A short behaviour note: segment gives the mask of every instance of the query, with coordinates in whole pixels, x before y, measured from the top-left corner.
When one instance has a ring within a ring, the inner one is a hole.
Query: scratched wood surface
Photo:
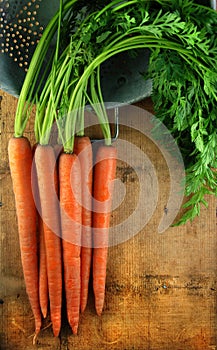
[[[158,234],[158,227],[161,216],[167,215],[166,207],[169,194],[170,181],[167,166],[161,152],[151,140],[131,127],[120,125],[120,138],[134,144],[146,154],[157,175],[158,195],[156,207],[146,225],[130,239],[110,248],[108,261],[105,305],[103,315],[97,318],[94,310],[92,289],[90,285],[90,294],[87,309],[81,316],[78,336],[73,336],[66,321],[65,312],[63,306],[62,327],[60,339],[53,339],[49,316],[44,322],[36,347],[32,346],[32,336],[34,329],[34,321],[25,291],[20,258],[14,200],[8,163],[7,146],[8,140],[13,133],[13,121],[17,100],[1,91],[1,125],[1,162],[0,167],[1,185],[0,200],[1,236],[0,323],[0,349],[5,350],[57,349],[62,350],[114,349],[123,350],[213,350],[217,348],[217,312],[216,307],[217,285],[217,262],[216,199],[208,197],[209,209],[203,209],[200,217],[193,222],[181,227],[170,227],[163,234]],[[139,182],[140,175],[150,177],[150,169],[142,167],[137,158],[135,162],[135,170],[122,159],[118,161],[117,176],[119,180],[119,199],[125,194],[124,201],[114,211],[112,217],[112,227],[123,221],[135,210],[140,189]],[[144,200],[144,213],[149,206],[150,198],[156,193],[155,182],[150,181],[149,194]],[[139,104],[140,108],[152,111],[151,101],[148,99]],[[27,133],[33,143],[32,123],[29,123]]]

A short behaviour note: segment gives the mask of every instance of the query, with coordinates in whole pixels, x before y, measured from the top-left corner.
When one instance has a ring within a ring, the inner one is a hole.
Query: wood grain
[[[92,287],[90,285],[90,295],[85,313],[81,315],[78,336],[73,336],[66,321],[65,312],[63,307],[63,324],[60,339],[53,339],[49,317],[45,319],[36,349],[82,350],[96,349],[141,350],[213,350],[217,348],[217,321],[216,316],[217,270],[216,199],[208,196],[209,210],[203,208],[200,217],[193,222],[181,227],[170,227],[161,235],[157,231],[160,218],[164,215],[169,191],[168,169],[160,151],[147,137],[140,135],[132,128],[121,126],[119,138],[133,143],[147,154],[157,174],[159,190],[157,206],[146,226],[129,240],[110,248],[107,272],[106,295],[105,307],[102,317],[97,317],[94,310]],[[8,162],[7,147],[8,141],[13,132],[13,122],[17,100],[0,90],[1,100],[0,124],[1,132],[1,161],[0,168],[1,190],[0,194],[1,244],[0,321],[0,342],[2,350],[28,350],[35,349],[32,345],[32,334],[34,330],[34,322],[25,290],[21,266],[14,201]],[[113,213],[112,225],[116,225],[127,217],[135,208],[137,202],[139,188],[138,177],[132,168],[120,160],[118,163],[117,176],[125,187],[125,199]],[[152,101],[148,99],[137,105],[153,113]],[[28,124],[27,135],[34,142],[32,121]],[[147,170],[138,164],[138,174]],[[144,198],[144,208],[148,207],[148,198]],[[150,193],[156,189],[150,186]]]

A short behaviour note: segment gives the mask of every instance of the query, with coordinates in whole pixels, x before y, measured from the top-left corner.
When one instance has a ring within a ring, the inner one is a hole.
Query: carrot
[[[8,150],[10,167],[15,197],[15,201],[18,224],[21,258],[26,288],[26,289],[35,320],[35,330],[36,336],[39,332],[41,327],[41,317],[39,301],[38,274],[37,242],[36,213],[36,209],[33,197],[31,182],[32,158],[32,152],[30,144],[27,138],[23,137],[17,138],[14,137],[9,140]]]
[[[61,233],[60,227],[59,206],[58,197],[57,199],[55,184],[57,177],[56,170],[56,160],[53,148],[48,145],[46,146],[38,145],[35,152],[35,161],[37,173],[39,193],[40,197],[41,213],[43,221],[43,225],[45,244],[47,267],[48,284],[50,304],[50,312],[54,336],[58,336],[60,331],[61,325],[62,288],[62,266],[61,245],[61,241],[60,237]]]
[[[37,204],[37,222],[39,246],[39,301],[42,314],[44,318],[46,318],[48,309],[48,284],[47,275],[46,256],[44,236],[43,222],[41,216],[40,217],[41,209],[39,194],[38,183],[35,161],[34,155],[35,157],[35,151],[37,147],[38,143],[37,143],[33,145],[32,150],[33,159],[32,176],[32,186],[34,195],[34,199]]]
[[[92,171],[93,160],[92,153],[92,148],[91,143],[89,137],[81,136],[83,137],[75,137],[74,152],[78,155],[81,167],[82,195],[82,222],[81,261],[81,313],[85,310],[87,302],[88,296],[88,288],[90,275],[90,271],[92,255],[92,218],[92,184],[93,180]]]
[[[59,161],[59,172],[60,194],[61,219],[62,233],[63,260],[64,268],[64,279],[66,299],[67,318],[74,334],[77,334],[79,320],[80,300],[80,273],[81,233],[81,214],[82,216],[81,207],[81,173],[79,160],[75,154],[61,153]]]
[[[98,315],[101,315],[104,303],[105,291],[106,271],[108,247],[108,238],[110,219],[111,213],[110,215],[111,208],[113,187],[111,181],[115,179],[117,151],[113,146],[100,146],[97,151],[94,172],[93,195],[94,199],[93,212],[93,242],[94,246],[93,259],[93,287],[95,298],[95,308]]]
[[[39,239],[39,295],[40,305],[43,317],[46,318],[48,310],[48,305],[49,301],[48,294],[49,296],[48,285],[47,266],[46,251],[44,233],[43,221],[40,215],[38,215],[38,219]],[[58,196],[59,187],[58,180],[57,168],[55,165],[54,180],[54,184],[56,195]],[[56,154],[56,149],[54,146],[54,151],[56,158],[59,154]]]

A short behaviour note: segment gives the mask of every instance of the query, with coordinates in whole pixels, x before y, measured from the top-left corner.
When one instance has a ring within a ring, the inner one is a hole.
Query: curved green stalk
[[[92,73],[90,78],[90,82],[91,86],[90,85],[91,93],[91,100],[89,97],[88,99],[98,118],[102,132],[104,137],[105,145],[111,145],[112,141],[111,140],[111,134],[109,122],[102,94],[100,80],[100,64],[97,68],[96,77],[96,82],[95,79],[95,72]]]
[[[123,8],[134,4],[137,3],[137,0],[133,0],[129,1],[125,1],[127,2],[119,1],[120,3],[120,5],[113,8],[112,11],[113,12],[119,11],[119,10],[123,9]]]
[[[114,0],[105,6],[102,10],[98,11],[97,16],[96,14],[95,20],[96,20],[105,12],[109,9],[112,9],[112,11],[118,11],[118,10],[133,4],[138,2],[138,0],[133,0],[122,2],[124,1],[118,0]],[[120,4],[119,6],[115,6],[118,4]]]
[[[76,125],[76,135],[81,137],[85,135],[84,130],[85,125],[84,121],[85,117],[85,108],[87,96],[87,82],[86,84],[83,88],[83,94],[81,98],[81,102],[80,107],[78,111],[78,113]]]
[[[99,95],[100,95],[98,91],[98,85],[96,81],[94,81],[97,79],[98,81],[98,77],[95,79],[95,72],[93,72],[90,77],[90,81],[91,99],[87,94],[87,97],[89,101],[91,106],[95,112],[98,118],[101,129],[104,137],[105,142],[106,146],[111,144],[111,137],[110,128],[107,115],[103,101],[104,100],[100,100]]]
[[[117,54],[122,52],[134,49],[147,48],[154,48],[171,49],[177,51],[193,61],[195,63],[206,68],[200,61],[190,54],[187,49],[183,49],[180,45],[172,43],[171,41],[166,40],[162,38],[160,42],[159,39],[151,37],[147,35],[141,35],[133,37],[123,40],[123,41],[112,46],[110,43],[109,47],[110,47],[107,51],[106,49],[91,62],[82,75],[79,80],[73,92],[69,106],[69,112],[74,108],[74,104],[76,96],[84,81],[88,80],[93,71],[101,64],[108,59]]]
[[[41,132],[39,135],[39,140],[40,144],[44,145],[48,144],[50,133],[53,123],[55,117],[56,109],[56,105],[57,101],[55,101],[55,90],[56,78],[58,66],[58,62],[60,43],[61,24],[62,18],[62,13],[63,7],[62,0],[60,0],[60,5],[58,15],[59,13],[58,22],[57,39],[54,58],[53,63],[51,68],[50,79],[50,94],[47,94],[48,99],[48,103],[47,107],[44,103],[44,108],[41,110],[45,112],[44,116],[42,113],[43,118],[43,122],[41,128]],[[62,66],[61,65],[60,68],[60,72],[62,68]],[[45,88],[47,88],[47,84],[45,84]]]
[[[200,67],[208,68],[204,64],[192,55],[189,51],[178,44],[162,38],[160,40],[152,35],[138,35],[133,37],[129,37],[125,38],[127,34],[123,34],[119,40],[116,37],[115,40],[105,47],[102,53],[95,58],[84,71],[83,75],[80,78],[75,88],[71,98],[68,111],[69,113],[73,110],[75,111],[79,106],[77,105],[78,95],[82,92],[82,87],[90,78],[90,83],[91,95],[92,99],[88,98],[91,104],[97,115],[105,138],[109,144],[111,141],[110,130],[107,115],[104,107],[103,98],[99,84],[100,80],[99,73],[99,67],[104,61],[121,52],[130,50],[134,49],[149,48],[153,49],[154,48],[168,49],[177,51],[188,61],[189,59]],[[98,85],[98,95],[95,87],[94,72],[96,68],[98,73],[97,81]],[[202,73],[198,70],[198,74],[202,75]],[[136,31],[137,28],[133,30]]]

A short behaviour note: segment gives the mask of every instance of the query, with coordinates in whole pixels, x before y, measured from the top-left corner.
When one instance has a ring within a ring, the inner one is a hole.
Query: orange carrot
[[[50,302],[50,312],[54,336],[58,336],[60,331],[61,325],[62,288],[62,268],[61,245],[61,241],[60,237],[61,233],[60,227],[59,206],[58,197],[57,199],[55,184],[57,176],[56,171],[56,160],[53,148],[50,146],[46,146],[38,145],[35,152],[35,162],[36,166],[40,199],[41,211],[42,216],[44,233],[46,254],[49,296]]]
[[[59,173],[60,195],[61,220],[62,234],[63,259],[64,269],[64,280],[66,299],[67,318],[74,334],[77,334],[79,320],[80,300],[80,268],[81,238],[81,217],[82,213],[81,204],[81,173],[79,160],[75,154],[61,153],[59,161]]]
[[[21,257],[26,289],[34,316],[35,320],[35,328],[36,336],[39,332],[41,327],[41,317],[39,301],[38,272],[37,244],[36,223],[36,209],[33,197],[31,182],[32,158],[32,152],[30,144],[27,138],[23,137],[18,138],[11,138],[9,141],[8,150],[10,167],[13,185],[18,223]]]
[[[94,246],[93,259],[93,286],[95,298],[95,306],[97,314],[101,315],[104,303],[105,291],[106,271],[108,247],[110,217],[111,213],[112,193],[113,187],[111,181],[115,179],[117,153],[116,148],[109,146],[102,146],[97,150],[96,159],[96,164],[94,168],[94,174],[93,195],[94,199],[93,212],[93,242]]]
[[[32,176],[32,184],[34,195],[34,199],[37,204],[37,219],[39,247],[39,301],[42,314],[44,318],[46,318],[48,310],[48,282],[47,275],[46,256],[44,236],[43,222],[41,216],[40,217],[41,209],[39,194],[38,183],[35,161],[34,155],[35,157],[35,151],[37,147],[37,143],[33,145],[32,150],[33,159]]]
[[[49,301],[48,294],[49,296],[48,285],[47,266],[46,251],[44,233],[43,221],[40,215],[38,215],[38,219],[39,239],[39,297],[42,314],[44,318],[46,318],[48,310],[48,305]],[[54,183],[55,191],[58,198],[59,186],[58,181],[57,166],[55,166],[54,177]],[[59,155],[56,152],[57,148],[53,147],[54,148],[54,152],[56,157]]]
[[[92,149],[91,143],[89,137],[82,136],[84,137],[76,137],[74,145],[74,152],[78,155],[81,167],[81,175],[82,197],[82,234],[81,261],[81,313],[85,310],[87,302],[88,296],[88,287],[89,283],[92,252],[92,209],[91,211],[92,203],[92,168],[93,164]]]

